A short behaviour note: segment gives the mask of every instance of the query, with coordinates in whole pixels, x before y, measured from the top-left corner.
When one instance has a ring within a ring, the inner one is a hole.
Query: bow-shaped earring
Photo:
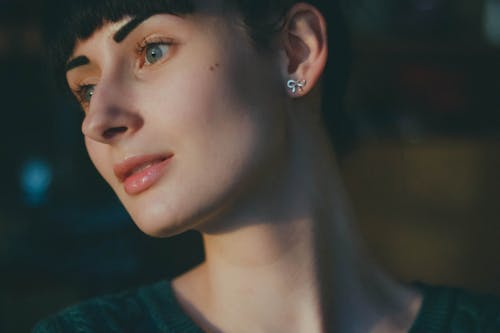
[[[291,91],[294,95],[298,90],[302,91],[303,87],[305,86],[307,82],[306,80],[302,80],[298,81],[292,79],[287,82],[287,86]]]

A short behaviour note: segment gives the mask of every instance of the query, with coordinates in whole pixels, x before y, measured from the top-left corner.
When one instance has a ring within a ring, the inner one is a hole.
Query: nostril
[[[127,131],[127,127],[121,126],[123,127],[116,127],[110,128],[104,131],[103,133],[103,137],[106,139],[111,139],[117,135],[123,133]]]

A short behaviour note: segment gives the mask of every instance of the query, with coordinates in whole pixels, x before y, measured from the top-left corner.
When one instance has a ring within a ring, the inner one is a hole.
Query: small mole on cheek
[[[210,71],[213,71],[220,66],[217,62],[216,64],[210,66]]]

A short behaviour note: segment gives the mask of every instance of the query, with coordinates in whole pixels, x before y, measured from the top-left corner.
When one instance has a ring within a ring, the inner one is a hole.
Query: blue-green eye
[[[160,60],[165,56],[168,51],[170,47],[170,45],[165,43],[155,43],[148,45],[146,48],[145,60],[148,65],[153,64]]]
[[[82,104],[86,104],[90,103],[91,99],[95,92],[95,85],[82,85],[77,89],[76,94],[79,100]]]
[[[91,99],[95,92],[95,86],[93,85],[89,85],[85,87],[83,91],[83,100],[88,103],[89,103]]]

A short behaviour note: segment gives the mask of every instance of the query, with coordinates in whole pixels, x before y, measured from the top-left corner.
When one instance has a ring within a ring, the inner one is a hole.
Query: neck
[[[204,295],[196,308],[202,308],[208,320],[225,332],[246,332],[250,326],[252,331],[275,332],[369,332],[382,321],[395,317],[390,322],[400,322],[401,329],[408,329],[413,313],[407,308],[415,298],[415,294],[386,277],[368,258],[357,237],[352,222],[352,218],[340,180],[332,150],[326,137],[319,138],[314,129],[304,130],[304,126],[314,126],[300,120],[301,130],[291,134],[293,150],[264,185],[256,191],[260,194],[251,196],[259,199],[238,207],[238,213],[231,214],[213,226],[202,231],[207,260],[184,281],[196,281],[196,293]],[[309,137],[302,133],[316,133]]]

